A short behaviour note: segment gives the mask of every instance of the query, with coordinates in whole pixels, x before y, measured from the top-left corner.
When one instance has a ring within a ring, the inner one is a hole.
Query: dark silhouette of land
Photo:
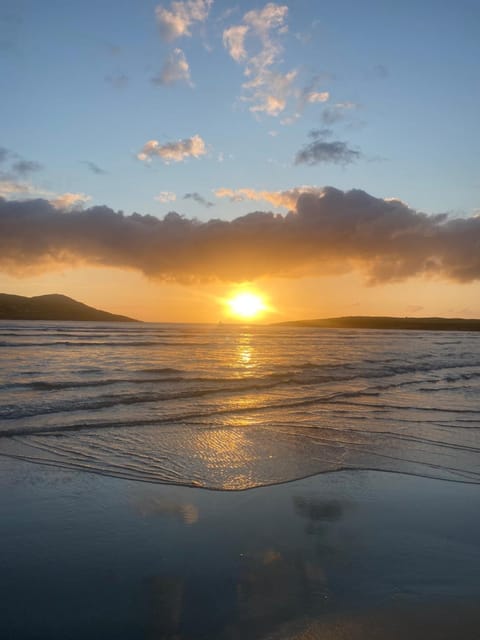
[[[283,326],[329,328],[362,329],[393,330],[412,330],[461,331],[480,331],[480,319],[443,318],[441,317],[392,317],[370,316],[348,316],[342,317],[282,322],[276,324]]]
[[[9,320],[40,320],[63,321],[96,321],[119,322],[132,322],[137,321],[131,318],[96,309],[66,296],[58,294],[54,294],[31,297],[26,297],[0,293],[0,319]]]

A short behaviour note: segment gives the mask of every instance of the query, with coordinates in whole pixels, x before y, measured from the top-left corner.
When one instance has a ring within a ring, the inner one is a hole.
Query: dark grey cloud
[[[17,153],[4,147],[0,147],[0,165],[2,165],[2,169],[0,172],[0,182],[9,181],[11,182],[20,179],[25,179],[31,175],[29,174],[42,170],[43,166],[38,162],[24,159]]]
[[[295,161],[295,165],[304,164],[312,166],[323,163],[331,163],[345,165],[353,162],[357,160],[361,157],[361,152],[348,146],[346,142],[337,140],[331,141],[326,140],[333,133],[328,129],[314,129],[309,132],[309,137],[313,138],[312,142],[308,143],[296,154]]]
[[[14,273],[59,268],[66,263],[76,262],[139,270],[150,277],[186,282],[195,280],[220,279],[227,281],[241,281],[266,276],[296,276],[310,274],[342,273],[355,270],[363,271],[371,283],[403,280],[413,276],[428,275],[464,282],[480,280],[480,217],[449,219],[446,214],[427,215],[410,208],[401,201],[376,198],[360,190],[342,191],[327,187],[299,195],[295,209],[285,215],[256,211],[230,221],[215,219],[204,222],[183,217],[173,211],[162,219],[149,215],[129,215],[101,206],[72,211],[53,207],[47,200],[11,201],[0,199],[0,269]]]
[[[87,160],[88,161],[82,161],[82,163],[86,165],[92,173],[93,173],[97,175],[104,175],[108,173],[108,172],[100,167],[95,163]]]
[[[35,161],[32,161],[20,159],[15,162],[11,165],[11,171],[13,171],[15,175],[17,175],[23,178],[28,176],[34,172],[39,171],[43,168],[41,164]]]
[[[191,199],[197,203],[205,207],[210,208],[214,206],[215,206],[214,203],[208,200],[202,196],[197,192],[193,192],[191,193],[187,193],[184,195],[184,199]]]
[[[313,138],[311,139],[327,138],[332,136],[334,132],[330,129],[326,128],[321,128],[323,129],[313,129],[308,132],[308,137]]]

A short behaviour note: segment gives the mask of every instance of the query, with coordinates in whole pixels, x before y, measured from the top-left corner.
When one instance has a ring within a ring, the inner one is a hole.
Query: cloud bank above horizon
[[[149,277],[166,281],[189,282],[212,280],[239,282],[267,276],[295,277],[361,271],[370,284],[401,281],[413,276],[430,276],[461,282],[480,280],[480,217],[449,219],[446,214],[428,215],[412,209],[399,200],[376,198],[361,190],[341,191],[331,187],[285,192],[292,199],[298,194],[294,207],[285,215],[262,211],[256,211],[230,221],[215,218],[203,223],[171,211],[162,219],[150,215],[128,214],[103,206],[72,210],[54,206],[47,199],[13,201],[0,198],[0,268],[12,274],[23,275],[64,268],[65,264],[82,264],[138,270]]]

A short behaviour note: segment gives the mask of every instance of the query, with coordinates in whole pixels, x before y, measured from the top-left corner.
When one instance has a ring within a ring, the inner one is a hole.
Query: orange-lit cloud
[[[61,210],[68,210],[72,208],[76,208],[81,207],[92,198],[91,197],[81,193],[73,193],[67,192],[56,196],[49,201],[56,209]]]
[[[168,9],[159,4],[155,10],[156,18],[161,37],[168,41],[184,36],[191,36],[190,28],[196,22],[203,22],[207,19],[213,0],[187,0],[183,1],[173,1]]]
[[[184,52],[179,48],[175,48],[169,55],[166,60],[160,73],[156,76],[152,78],[152,83],[158,85],[172,85],[181,82],[185,82],[188,86],[193,86],[190,74],[190,68]]]
[[[185,282],[194,280],[221,279],[227,281],[251,280],[263,276],[295,276],[309,274],[345,273],[356,270],[363,272],[370,282],[399,281],[417,275],[429,275],[464,282],[480,279],[480,217],[449,219],[445,214],[427,215],[414,210],[401,201],[376,198],[360,190],[344,192],[330,187],[299,195],[294,210],[284,215],[257,211],[230,221],[215,219],[203,223],[171,212],[162,220],[150,215],[126,215],[104,206],[70,210],[56,209],[47,200],[15,201],[0,200],[0,265],[11,272],[30,266],[40,269],[55,262],[63,264],[76,260],[91,264],[136,269],[151,277]]]
[[[181,162],[191,157],[198,158],[207,153],[205,142],[197,133],[193,137],[166,143],[162,145],[156,140],[150,140],[142,147],[141,151],[137,154],[137,158],[142,161],[149,162],[154,157],[158,157],[167,164],[171,162]]]
[[[223,43],[229,54],[236,62],[244,65],[243,73],[247,79],[242,86],[245,92],[241,99],[251,104],[249,108],[252,113],[264,113],[270,116],[277,116],[286,109],[288,97],[298,94],[293,84],[298,74],[296,69],[283,73],[273,68],[280,62],[283,49],[279,38],[287,32],[286,20],[288,13],[288,7],[270,2],[261,8],[248,11],[243,17],[242,24],[231,26],[223,31]],[[247,41],[254,43],[254,47],[247,47]]]
[[[268,202],[277,207],[281,207],[289,209],[294,209],[299,196],[303,193],[321,193],[321,189],[314,187],[305,186],[294,188],[289,190],[277,191],[257,190],[249,188],[232,189],[226,188],[219,188],[214,191],[217,198],[227,198],[233,202],[240,202],[248,200],[253,201],[261,201]]]

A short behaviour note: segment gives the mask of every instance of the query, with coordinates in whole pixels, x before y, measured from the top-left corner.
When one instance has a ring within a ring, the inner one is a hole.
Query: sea
[[[475,484],[480,483],[480,334],[463,332],[389,331],[305,328],[288,326],[126,323],[30,322],[0,322],[0,455],[40,464],[146,482],[201,487],[214,490],[244,490],[342,470],[373,470]]]

